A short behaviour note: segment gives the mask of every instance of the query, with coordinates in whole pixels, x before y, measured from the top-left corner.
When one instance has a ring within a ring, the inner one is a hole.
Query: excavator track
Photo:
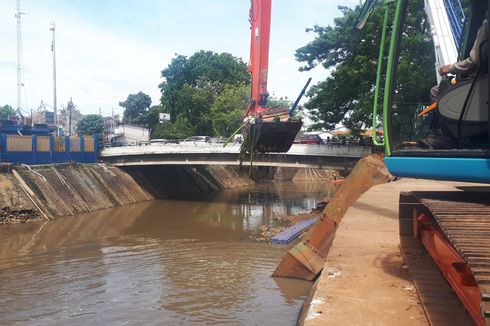
[[[477,325],[490,325],[490,192],[458,191],[446,192],[418,192],[402,193],[400,197],[400,235],[410,233],[417,239],[421,241],[445,278]]]

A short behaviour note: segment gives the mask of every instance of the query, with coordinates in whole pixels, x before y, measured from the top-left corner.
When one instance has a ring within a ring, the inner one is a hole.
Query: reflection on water
[[[153,201],[65,218],[46,223],[3,226],[0,230],[1,243],[0,252],[0,324],[19,322],[26,324],[119,324],[127,322],[135,324],[268,324],[293,325],[311,284],[307,282],[286,279],[276,280],[269,276],[286,251],[285,247],[253,242],[249,240],[250,231],[262,224],[273,224],[272,216],[292,214],[310,210],[328,191],[326,184],[261,184],[248,189],[218,192],[205,201]]]

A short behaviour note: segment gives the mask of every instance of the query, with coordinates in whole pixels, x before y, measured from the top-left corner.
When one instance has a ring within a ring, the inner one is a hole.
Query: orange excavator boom
[[[300,119],[292,118],[294,107],[290,110],[289,108],[268,108],[267,103],[269,95],[267,87],[269,58],[269,50],[271,23],[271,12],[272,0],[251,0],[251,7],[249,13],[249,19],[251,26],[251,37],[249,71],[251,75],[252,86],[251,89],[251,99],[247,107],[244,118],[245,121],[243,131],[245,137],[242,146],[242,151],[250,153],[255,152],[261,153],[270,152],[287,152],[290,148],[298,131],[300,130],[302,123]]]
[[[269,94],[267,88],[269,56],[270,33],[271,21],[271,0],[251,0],[251,6],[249,14],[249,19],[251,26],[251,41],[249,69],[252,81],[251,96],[251,102],[250,109],[246,114],[254,114],[262,108],[266,107]]]

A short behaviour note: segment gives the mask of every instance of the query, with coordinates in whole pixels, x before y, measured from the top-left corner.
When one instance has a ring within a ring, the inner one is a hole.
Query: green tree
[[[282,108],[291,109],[294,102],[292,101],[287,97],[280,97],[278,98],[274,96],[270,96],[268,99],[267,103],[267,107],[272,108]]]
[[[163,123],[156,126],[151,135],[151,139],[183,139],[188,137],[193,134],[193,129],[191,125],[187,119],[183,116],[179,116],[176,121],[172,123],[168,122]]]
[[[77,127],[76,129],[78,134],[88,135],[97,134],[100,140],[101,138],[104,130],[104,126],[102,117],[99,115],[94,114],[90,114],[85,116],[78,122]]]
[[[146,116],[146,124],[151,131],[158,127],[159,123],[159,114],[165,112],[162,106],[160,105],[156,105],[151,107]]]
[[[210,112],[212,119],[212,125],[215,136],[228,137],[242,125],[243,121],[243,115],[249,102],[250,92],[250,87],[244,83],[237,85],[226,85],[223,90],[215,99],[211,107]]]
[[[331,70],[330,76],[323,81],[313,86],[308,93],[309,101],[304,105],[315,124],[313,128],[333,129],[337,124],[342,124],[356,133],[370,125],[372,117],[372,107],[376,75],[377,59],[381,33],[384,9],[380,7],[375,10],[364,28],[360,31],[355,28],[355,20],[361,8],[352,9],[345,7],[338,7],[343,15],[334,20],[334,25],[325,27],[317,26],[307,30],[318,34],[313,41],[296,51],[296,59],[306,64],[300,70],[309,70],[318,65]],[[435,84],[434,59],[434,52],[428,24],[426,20],[422,2],[410,0],[409,16],[407,16],[399,62],[395,101],[398,106],[400,115],[412,116],[418,103],[428,102],[430,87]]]
[[[0,118],[3,119],[7,119],[14,115],[15,115],[15,111],[13,109],[10,105],[5,105],[0,107]]]
[[[212,108],[216,98],[226,90],[229,85],[237,87],[250,84],[250,79],[246,64],[240,59],[235,57],[228,53],[217,53],[202,50],[189,57],[178,55],[172,60],[168,67],[162,71],[162,76],[165,80],[159,85],[162,93],[161,102],[164,111],[171,114],[171,123],[175,124],[179,120],[181,124],[186,123],[190,128],[189,134],[211,135],[220,133],[213,126],[215,115],[220,111]],[[172,129],[167,124],[167,130]]]
[[[125,108],[123,115],[123,122],[136,124],[143,125],[147,124],[147,114],[150,108],[151,104],[151,97],[141,91],[136,94],[130,94],[125,101],[118,103],[121,107]]]

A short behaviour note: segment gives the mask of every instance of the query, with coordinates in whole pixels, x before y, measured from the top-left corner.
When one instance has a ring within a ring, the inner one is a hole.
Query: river
[[[294,325],[311,286],[310,282],[288,279],[275,279],[270,276],[288,247],[252,241],[249,234],[262,225],[274,225],[274,217],[310,211],[329,191],[326,183],[272,183],[256,185],[245,189],[222,191],[202,199],[189,201],[159,200],[68,217],[46,222],[0,226],[0,324],[65,325],[109,324],[114,325],[191,325],[195,324]]]

